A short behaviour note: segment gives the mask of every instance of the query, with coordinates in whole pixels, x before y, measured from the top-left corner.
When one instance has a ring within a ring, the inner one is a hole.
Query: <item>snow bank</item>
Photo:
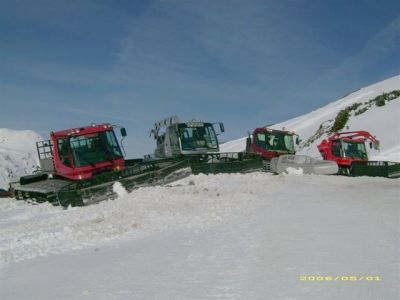
[[[192,176],[165,187],[142,188],[120,198],[87,207],[64,210],[47,204],[33,205],[9,199],[0,200],[0,292],[4,299],[280,299],[397,299],[399,294],[399,257],[398,248],[400,232],[398,190],[400,181],[380,178],[303,175],[299,176],[286,175],[276,176],[264,173]],[[299,276],[338,276],[378,277],[380,281],[301,281]]]
[[[34,169],[40,164],[37,156],[36,143],[38,141],[43,140],[41,136],[34,132],[29,130],[20,131],[0,128],[0,188],[8,189],[8,183],[13,180],[18,179],[21,175],[31,174]]]
[[[53,253],[58,253],[87,247],[99,243],[110,241],[128,234],[144,234],[149,231],[164,230],[170,226],[179,227],[207,226],[207,224],[218,222],[226,215],[231,215],[233,211],[245,206],[253,198],[252,189],[256,187],[261,178],[265,178],[265,174],[252,174],[249,178],[254,178],[255,184],[250,183],[245,187],[241,187],[242,176],[237,174],[217,177],[202,175],[190,177],[166,187],[153,187],[136,189],[128,195],[121,186],[115,184],[114,189],[118,191],[121,196],[116,200],[102,202],[98,204],[82,208],[74,208],[66,210],[46,204],[33,206],[13,199],[5,199],[0,202],[0,210],[2,214],[0,225],[2,227],[0,249],[0,264],[24,260]],[[235,184],[235,188],[224,184],[224,180]]]

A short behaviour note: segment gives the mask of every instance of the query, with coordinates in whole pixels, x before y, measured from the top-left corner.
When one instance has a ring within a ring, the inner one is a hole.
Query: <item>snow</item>
[[[126,190],[120,182],[115,182],[113,186],[113,192],[116,193],[119,197],[123,197],[127,195],[128,194]]]
[[[400,126],[398,120],[398,116],[400,112],[400,99],[396,99],[387,103],[385,106],[379,107],[374,106],[363,114],[356,116],[352,116],[347,124],[348,128],[344,131],[364,130],[368,131],[377,137],[381,144],[381,150],[379,154],[371,155],[370,159],[385,160],[400,162]],[[328,105],[302,116],[271,126],[272,128],[279,129],[292,130],[299,134],[301,139],[304,141],[315,134],[321,124],[330,120],[334,119],[339,111],[355,103],[368,101],[383,93],[390,92],[394,90],[400,90],[400,75],[399,75],[361,89],[348,95],[343,98],[333,102]],[[246,146],[246,137],[240,139],[228,142],[221,145],[221,152],[227,152],[244,151]],[[314,142],[308,147],[302,149],[297,153],[307,155],[312,157],[321,158],[316,146],[327,136],[323,136]]]
[[[8,183],[19,178],[21,176],[29,174],[40,164],[37,156],[36,143],[38,141],[43,140],[38,134],[30,130],[26,130],[20,131],[9,129],[0,128],[0,188],[8,189]]]
[[[350,128],[372,128],[370,132],[376,135],[382,146],[379,154],[371,157],[371,160],[387,160],[400,162],[400,124],[398,118],[394,115],[400,115],[400,98],[389,102],[384,106],[373,110],[369,110],[359,116],[350,119],[349,124]],[[365,125],[372,123],[374,125]]]
[[[380,178],[303,175],[273,175],[266,173],[203,175],[192,176],[167,186],[141,188],[118,198],[87,207],[64,210],[47,204],[33,205],[11,199],[2,199],[0,206],[0,295],[2,299],[287,299],[398,299],[400,294],[399,283],[399,193],[400,181]],[[381,281],[299,281],[301,275],[348,276],[379,276]]]
[[[298,168],[288,167],[287,169],[286,167],[286,171],[285,173],[292,175],[303,175],[303,170],[302,168]]]

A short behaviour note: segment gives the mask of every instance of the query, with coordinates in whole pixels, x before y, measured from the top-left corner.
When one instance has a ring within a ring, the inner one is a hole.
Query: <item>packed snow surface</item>
[[[63,209],[46,204],[34,205],[12,199],[0,199],[0,299],[281,299],[400,299],[399,230],[399,194],[400,180],[379,178],[302,175],[295,172],[296,176],[290,174],[275,176],[266,173],[205,175],[191,176],[167,186],[140,188],[128,194],[118,185],[113,186],[121,194],[119,198],[87,207]],[[357,276],[360,280],[302,281],[300,276],[331,276],[336,277]],[[366,281],[366,276],[373,276],[379,280]]]
[[[387,102],[385,106],[379,107],[374,106],[363,114],[356,116],[353,114],[347,124],[348,128],[342,131],[348,131],[365,130],[376,136],[380,142],[381,146],[381,150],[379,154],[375,153],[370,153],[370,160],[386,160],[400,162],[400,127],[398,117],[400,113],[400,99],[396,99],[389,102]],[[384,93],[400,90],[400,75],[363,88],[325,106],[302,116],[271,126],[274,129],[294,131],[299,134],[300,138],[304,141],[316,133],[321,124],[334,119],[339,111],[355,103],[364,102],[368,101]],[[246,137],[221,144],[221,152],[229,152],[244,151],[246,146]],[[298,154],[308,155],[312,157],[320,158],[317,146],[326,135],[318,139],[309,146],[302,149]],[[264,125],[260,123],[260,128]]]
[[[0,128],[0,188],[8,189],[8,183],[11,181],[16,180],[21,176],[29,174],[38,166],[39,162],[36,147],[36,142],[43,139],[35,132],[28,130],[20,131]]]

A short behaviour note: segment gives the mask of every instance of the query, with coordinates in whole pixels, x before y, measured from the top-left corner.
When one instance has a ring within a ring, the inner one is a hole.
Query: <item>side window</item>
[[[258,141],[262,141],[265,142],[265,134],[257,134],[257,137]]]
[[[261,133],[258,133],[257,136],[256,141],[256,145],[260,147],[265,149],[266,147],[266,138],[265,134]]]
[[[212,126],[208,126],[203,129],[205,129],[205,133],[204,138],[206,142],[206,145],[207,147],[216,148],[218,144],[217,138],[215,134],[214,128]]]
[[[119,147],[118,143],[114,134],[112,131],[107,131],[106,134],[107,141],[107,145],[109,149],[114,155],[118,156],[122,156],[122,154]],[[102,137],[101,135],[100,137]]]
[[[333,155],[338,156],[336,157],[341,157],[341,146],[340,142],[332,142],[332,151]]]
[[[66,139],[59,139],[58,142],[58,149],[60,157],[61,162],[65,165],[67,166],[71,166],[71,163],[69,157],[68,144],[68,140]]]

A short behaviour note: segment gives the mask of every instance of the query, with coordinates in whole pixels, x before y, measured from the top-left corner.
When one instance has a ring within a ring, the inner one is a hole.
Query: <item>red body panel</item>
[[[90,134],[108,131],[113,131],[113,127],[109,124],[99,124],[101,125],[96,125],[70,129],[51,133],[51,139],[53,146],[53,155],[55,170],[54,176],[55,175],[67,178],[71,180],[79,180],[91,178],[95,173],[99,173],[108,170],[120,170],[124,169],[125,162],[123,157],[109,161],[94,164],[85,166],[77,167],[74,162],[72,155],[72,153],[69,158],[72,166],[67,166],[61,162],[58,146],[58,140],[76,136],[88,135]]]

